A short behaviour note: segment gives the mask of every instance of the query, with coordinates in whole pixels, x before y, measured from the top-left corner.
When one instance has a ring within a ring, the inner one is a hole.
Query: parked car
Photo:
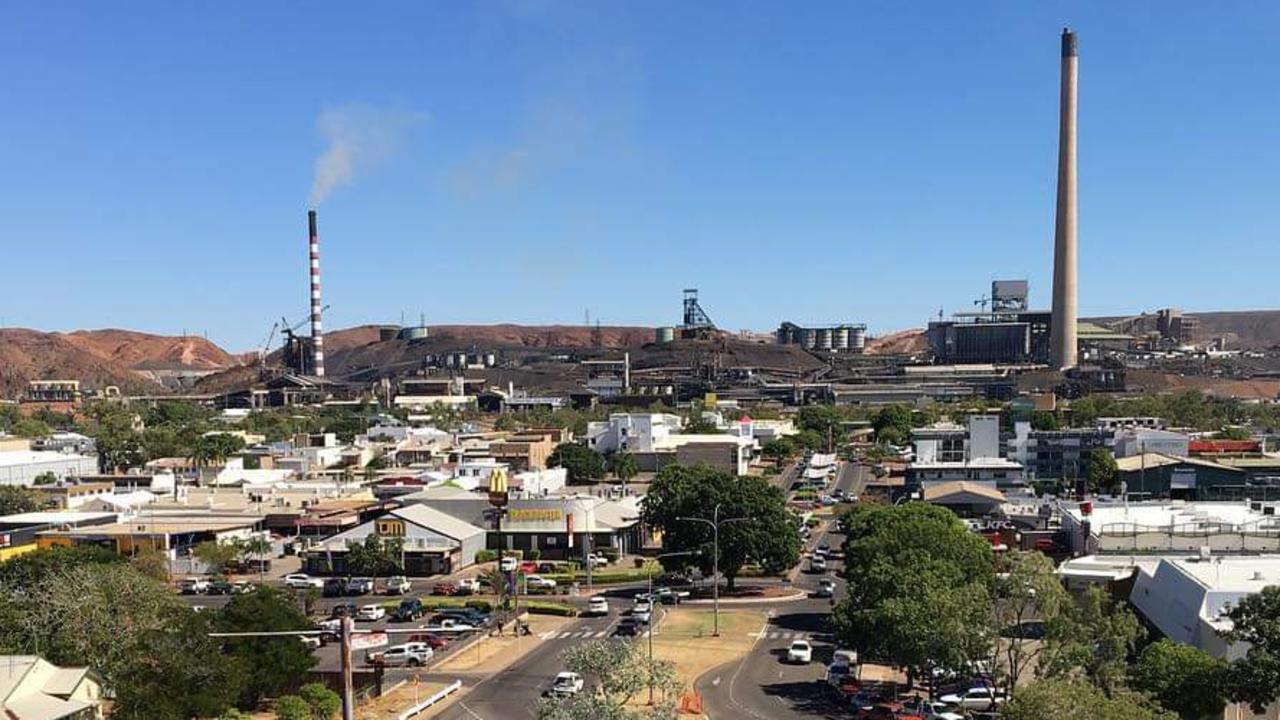
[[[407,642],[424,642],[433,649],[440,649],[448,646],[449,640],[443,636],[430,632],[423,632],[421,633],[415,633],[408,636]]]
[[[471,632],[479,629],[478,625],[457,617],[448,617],[441,619],[439,625],[430,629],[441,632],[456,633]]]
[[[245,581],[235,581],[232,585],[234,594],[247,594],[256,591],[258,586],[252,583]]]
[[[445,582],[435,583],[432,589],[432,594],[439,596],[452,596],[457,592],[457,588],[453,583]]]
[[[787,651],[787,661],[792,663],[807,664],[812,661],[812,646],[807,640],[797,640],[792,642]]]
[[[679,591],[669,588],[663,588],[656,592],[659,601],[663,604],[668,605],[679,604],[690,597],[690,591]]]
[[[922,718],[926,720],[964,720],[964,716],[956,712],[951,711],[944,703],[923,698],[910,698],[902,703],[904,710]]]
[[[974,686],[955,693],[944,695],[938,699],[946,705],[967,710],[991,710],[1008,700],[1003,692],[987,686]]]
[[[611,563],[608,557],[599,553],[598,553],[587,556],[587,564],[592,567],[606,566]]]
[[[652,610],[647,607],[637,607],[632,610],[630,617],[635,623],[647,625],[652,621]]]
[[[513,572],[518,566],[518,560],[513,556],[504,556],[500,562],[500,570],[503,572]]]
[[[208,584],[207,590],[207,594],[212,595],[230,595],[236,592],[235,586],[231,582],[224,580],[219,580]]]
[[[838,648],[833,651],[833,662],[843,662],[851,666],[856,666],[858,663],[858,654],[856,650],[845,648]]]
[[[827,666],[824,676],[825,682],[831,686],[837,688],[844,684],[853,674],[853,668],[847,663],[838,661],[834,661]]]
[[[550,591],[555,589],[558,584],[554,580],[537,575],[528,575],[525,581],[527,590],[531,592],[535,590],[543,590]]]
[[[346,595],[357,596],[373,592],[374,588],[374,581],[370,578],[360,578],[356,577],[348,580],[346,584],[345,591]]]
[[[816,595],[820,598],[831,598],[835,596],[836,584],[834,580],[829,578],[824,578],[819,581]]]
[[[388,579],[385,588],[386,595],[401,595],[409,592],[412,587],[411,581],[406,576],[394,576]]]
[[[324,580],[322,588],[322,596],[327,598],[334,597],[340,597],[344,595],[346,586],[347,578],[329,578]]]
[[[356,616],[356,620],[367,621],[376,621],[385,618],[387,614],[385,608],[379,605],[373,604],[361,606]]]
[[[406,622],[416,620],[423,616],[426,611],[420,599],[415,597],[402,599],[394,614],[395,621]]]
[[[584,680],[579,674],[571,672],[559,672],[555,678],[548,692],[551,696],[564,697],[575,695],[581,692],[584,687]]]
[[[439,619],[450,618],[454,618],[462,620],[470,624],[480,627],[487,625],[489,622],[489,613],[477,608],[464,607],[460,608],[447,608],[439,610],[435,617]]]
[[[288,574],[282,579],[285,586],[291,589],[300,589],[305,590],[311,588],[321,589],[325,582],[320,578],[314,578],[304,573]]]
[[[340,603],[332,606],[330,618],[355,617],[358,611],[358,607],[353,603]]]
[[[367,662],[389,667],[406,666],[411,666],[415,667],[424,665],[432,659],[434,651],[426,642],[407,642],[400,645],[392,646],[383,651],[377,652],[371,652],[366,655]]]
[[[478,594],[480,591],[480,584],[479,580],[473,578],[471,579],[465,579],[461,580],[456,583],[455,595],[467,595]]]
[[[607,599],[603,596],[596,596],[589,599],[586,614],[601,616],[606,616],[609,612],[609,607]]]
[[[180,584],[180,590],[181,594],[203,594],[209,591],[210,585],[208,579],[197,577],[186,577]]]
[[[865,709],[860,709],[855,716],[860,720],[922,720],[919,716],[906,710],[902,703],[894,701],[886,701]]]
[[[299,637],[300,642],[307,648],[312,650],[319,649],[324,643],[321,636],[304,635]]]

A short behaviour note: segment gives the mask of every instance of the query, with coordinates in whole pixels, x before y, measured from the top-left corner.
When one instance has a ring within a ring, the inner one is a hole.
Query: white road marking
[[[468,707],[465,703],[460,701],[458,706],[476,720],[484,720],[483,718]]]

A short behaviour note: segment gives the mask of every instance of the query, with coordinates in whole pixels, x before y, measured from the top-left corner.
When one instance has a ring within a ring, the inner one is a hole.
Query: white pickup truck
[[[433,650],[426,642],[411,642],[390,647],[381,652],[371,652],[366,655],[366,661],[370,664],[379,664],[390,667],[401,666],[422,666],[429,662],[435,654]]]
[[[426,632],[447,633],[461,633],[474,631],[479,629],[477,626],[461,620],[453,618],[445,618],[437,625],[423,625],[420,629]]]

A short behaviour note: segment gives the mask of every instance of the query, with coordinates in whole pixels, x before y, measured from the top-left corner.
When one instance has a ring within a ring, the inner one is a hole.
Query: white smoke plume
[[[341,106],[324,110],[317,120],[317,130],[326,143],[325,151],[315,160],[313,183],[308,203],[313,208],[324,202],[334,189],[352,184],[358,176],[382,163],[400,151],[411,128],[427,116],[421,113],[362,105]]]

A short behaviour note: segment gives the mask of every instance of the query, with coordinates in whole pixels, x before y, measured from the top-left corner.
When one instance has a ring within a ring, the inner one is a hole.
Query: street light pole
[[[749,520],[751,518],[745,517],[728,518],[720,520],[721,503],[717,503],[713,511],[713,520],[708,520],[704,518],[688,517],[681,517],[677,520],[698,522],[708,525],[713,529],[713,637],[719,637],[719,595],[718,591],[719,583],[719,571],[718,567],[719,555],[719,530],[721,525]]]
[[[648,703],[651,707],[654,703],[653,660],[654,611],[653,578],[654,570],[651,566],[647,575],[648,583],[648,595],[650,606],[650,620],[648,632],[648,650],[649,662],[647,670],[648,690],[649,696]],[[696,555],[697,551],[680,551],[656,555],[655,560],[659,560],[664,557]]]

